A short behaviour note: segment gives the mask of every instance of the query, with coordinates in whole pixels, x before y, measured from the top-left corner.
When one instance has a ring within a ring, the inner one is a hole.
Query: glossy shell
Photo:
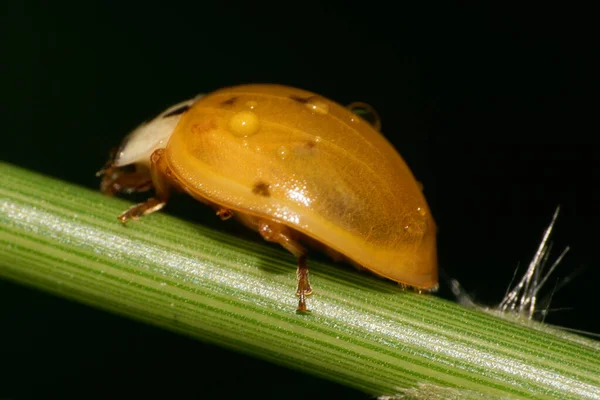
[[[197,101],[182,117],[170,138],[166,151],[167,163],[172,174],[186,190],[195,197],[207,199],[232,210],[277,221],[313,238],[344,255],[363,267],[381,276],[421,289],[437,288],[436,227],[421,189],[403,159],[384,137],[363,120],[341,105],[310,92],[280,85],[244,85],[216,91]]]

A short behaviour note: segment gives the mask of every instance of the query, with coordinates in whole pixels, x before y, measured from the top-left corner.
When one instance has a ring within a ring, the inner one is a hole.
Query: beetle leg
[[[147,171],[138,171],[135,166],[120,167],[114,166],[114,161],[118,148],[113,148],[110,153],[109,159],[101,170],[96,173],[96,176],[101,177],[100,191],[106,195],[113,196],[120,193],[124,193],[128,194],[136,192],[143,192],[152,189],[152,181]],[[127,171],[128,167],[136,170]]]
[[[103,175],[100,187],[101,192],[107,195],[112,196],[121,193],[130,194],[136,192],[143,192],[152,189],[152,180],[148,177],[147,173],[137,171],[129,172],[123,170],[117,167],[110,167],[101,171],[102,176]]]
[[[306,296],[312,295],[312,289],[309,280],[309,273],[306,261],[306,249],[302,246],[294,239],[292,231],[284,225],[262,220],[258,225],[258,231],[265,240],[278,243],[292,254],[297,257],[298,261],[297,276],[298,284],[296,293],[299,298],[299,302],[297,311],[302,312],[309,312],[306,306]]]
[[[165,149],[157,149],[152,153],[151,158],[150,174],[153,186],[155,190],[155,196],[142,203],[133,206],[121,214],[118,218],[122,223],[126,223],[129,219],[137,219],[142,216],[155,212],[163,208],[166,204],[169,198],[170,186],[167,179],[169,174],[164,157],[162,157]]]
[[[304,312],[311,312],[306,307],[306,301],[305,297],[312,295],[312,289],[309,280],[309,272],[308,267],[306,261],[306,253],[298,257],[298,262],[297,275],[298,285],[296,294],[299,296],[299,303],[297,311]]]
[[[216,211],[216,215],[222,220],[224,221],[230,219],[233,215],[233,211],[230,209],[219,207]]]

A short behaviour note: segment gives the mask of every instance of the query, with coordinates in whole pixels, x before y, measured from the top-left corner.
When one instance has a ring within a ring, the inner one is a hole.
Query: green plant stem
[[[161,211],[124,226],[115,219],[130,203],[12,166],[0,163],[0,276],[98,307],[345,384],[375,395],[403,394],[417,398],[440,392],[443,399],[457,394],[465,398],[600,398],[600,347],[597,342],[566,333],[529,321],[521,322],[462,307],[434,296],[403,291],[395,284],[345,266],[309,260],[314,294],[309,300],[310,315],[296,314],[295,259],[280,247],[250,241],[177,219]]]

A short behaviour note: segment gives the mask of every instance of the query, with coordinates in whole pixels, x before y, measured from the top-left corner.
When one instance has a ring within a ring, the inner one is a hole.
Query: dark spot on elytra
[[[238,98],[237,97],[233,97],[229,99],[222,102],[221,105],[225,105],[229,106],[234,105]]]
[[[305,142],[305,147],[309,149],[311,149],[315,147],[316,146],[316,142],[312,140],[309,140]]]
[[[191,108],[190,107],[189,105],[184,105],[173,110],[163,116],[163,118],[167,118],[168,117],[182,114]]]
[[[269,189],[270,185],[262,181],[257,181],[254,185],[252,192],[261,196],[266,197],[270,197],[270,193]]]
[[[304,104],[308,103],[310,97],[304,98],[298,96],[292,95],[288,97],[297,102]]]

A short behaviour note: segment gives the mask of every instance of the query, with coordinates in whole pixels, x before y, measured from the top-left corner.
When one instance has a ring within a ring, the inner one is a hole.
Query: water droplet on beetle
[[[255,101],[248,101],[245,103],[246,107],[250,108],[250,110],[254,110],[257,105],[257,102]]]
[[[324,115],[328,114],[329,110],[329,106],[326,101],[322,99],[317,96],[313,96],[313,97],[308,98],[305,104],[306,107],[315,112],[319,114]]]
[[[425,207],[419,207],[418,206],[417,211],[421,216],[425,216],[427,214],[424,208]]]
[[[348,105],[347,109],[358,117],[351,117],[351,122],[356,123],[360,122],[360,119],[364,120],[376,130],[379,131],[381,130],[381,119],[379,115],[373,107],[366,103],[360,102],[355,102]]]
[[[281,146],[277,149],[277,153],[281,160],[285,160],[289,155],[290,153],[289,149],[285,146]]]
[[[244,111],[236,113],[232,116],[229,122],[229,128],[231,132],[235,135],[243,137],[247,137],[252,135],[256,133],[259,129],[259,125],[260,125],[258,116],[254,113],[250,111]]]

